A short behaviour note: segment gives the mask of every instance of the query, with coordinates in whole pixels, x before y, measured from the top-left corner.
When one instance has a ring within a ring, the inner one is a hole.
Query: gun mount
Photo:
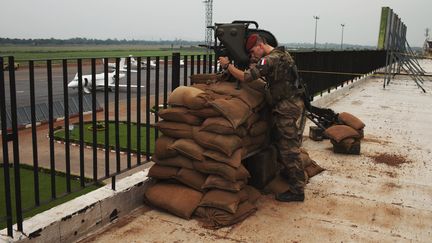
[[[237,20],[230,23],[217,23],[213,26],[209,26],[208,28],[213,28],[214,32],[214,43],[212,46],[200,45],[207,48],[213,49],[217,58],[224,56],[228,57],[236,67],[242,70],[249,68],[251,58],[249,53],[245,48],[245,44],[248,37],[253,34],[258,34],[266,39],[267,43],[271,46],[275,47],[279,46],[277,40],[273,34],[267,30],[259,29],[259,24],[255,21],[241,20]],[[305,116],[322,129],[324,130],[333,124],[337,121],[337,115],[333,110],[312,106],[308,90],[306,85],[302,80],[299,74],[296,66],[294,66],[295,82],[298,87],[304,91],[303,97],[306,107]],[[302,123],[303,130],[304,128],[304,119]],[[238,88],[240,87],[238,83]]]
[[[214,50],[216,57],[227,56],[237,68],[243,70],[249,67],[250,61],[250,56],[245,47],[245,43],[248,37],[253,34],[258,34],[266,39],[269,45],[276,47],[278,43],[274,35],[268,31],[260,29],[258,23],[254,21],[237,20],[230,23],[217,23],[213,26],[207,28],[214,28],[214,42],[213,46],[204,46]],[[252,24],[254,27],[250,28]]]

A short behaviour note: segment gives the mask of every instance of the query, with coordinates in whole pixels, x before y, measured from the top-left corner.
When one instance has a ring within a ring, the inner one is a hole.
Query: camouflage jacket
[[[299,93],[296,83],[295,85],[296,79],[293,69],[295,64],[293,59],[289,53],[282,47],[279,47],[274,49],[266,56],[260,59],[255,67],[253,67],[245,72],[245,83],[263,77],[267,83],[267,101],[273,105],[280,100],[286,98],[290,98]]]

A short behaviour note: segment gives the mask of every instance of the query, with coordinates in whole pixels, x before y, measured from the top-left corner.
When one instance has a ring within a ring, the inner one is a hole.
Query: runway
[[[23,107],[30,106],[30,87],[29,76],[30,72],[28,67],[24,67],[15,71],[17,103],[17,107]],[[38,66],[34,68],[35,86],[35,104],[48,103],[48,81],[47,68]],[[62,100],[64,96],[63,85],[63,69],[61,65],[53,65],[52,70],[52,75],[53,101]],[[148,87],[141,88],[141,95],[142,99],[145,99],[146,89],[150,89],[150,94],[154,96],[156,89],[156,69],[150,69],[150,86]],[[161,62],[159,73],[159,88],[160,102],[163,98],[165,72],[163,63]],[[9,75],[9,71],[4,71],[6,99],[6,107],[10,108],[10,98]],[[76,64],[68,64],[67,82],[71,81],[77,73],[77,68]],[[172,74],[172,67],[169,63],[166,74],[168,83],[167,91],[171,92]],[[104,103],[104,93],[102,88],[96,91],[98,103],[102,106]],[[141,71],[141,86],[146,86],[147,70],[143,69]],[[119,88],[119,100],[125,100],[127,97],[126,88]],[[91,65],[82,65],[82,71],[83,75],[91,75]],[[131,84],[136,86],[138,73],[131,72]],[[78,95],[78,90],[74,89],[68,88],[68,93],[69,97]],[[180,73],[180,84],[184,84],[184,68],[181,66]],[[96,74],[103,73],[103,64],[96,65]],[[137,88],[131,88],[131,97],[133,98],[137,96]],[[110,92],[109,95],[110,102],[114,100],[114,92]],[[126,76],[120,80],[120,84],[126,84]],[[187,76],[190,76],[190,66],[188,65]],[[197,68],[195,63],[195,73],[197,73]],[[188,83],[190,82],[188,77]]]

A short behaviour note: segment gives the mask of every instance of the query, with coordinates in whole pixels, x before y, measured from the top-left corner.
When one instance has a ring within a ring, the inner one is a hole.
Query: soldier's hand
[[[230,62],[229,58],[227,57],[219,57],[219,59],[218,59],[222,68],[226,69],[226,68]]]

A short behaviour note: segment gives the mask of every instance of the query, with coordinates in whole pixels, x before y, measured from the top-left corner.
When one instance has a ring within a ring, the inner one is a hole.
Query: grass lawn
[[[41,212],[49,209],[55,206],[87,193],[98,188],[98,185],[91,185],[81,190],[79,180],[71,178],[71,185],[72,193],[61,197],[66,191],[66,178],[62,175],[56,175],[56,194],[59,198],[46,204],[43,203],[51,199],[51,178],[49,173],[41,170],[39,173],[39,185],[40,201],[43,205],[39,207],[23,213],[23,218],[31,217]],[[34,181],[33,170],[28,166],[24,166],[20,167],[21,191],[22,206],[23,210],[32,208],[35,206],[34,187]],[[0,168],[0,229],[6,228],[6,207],[4,181],[4,175],[3,167]],[[13,222],[16,223],[15,202],[14,177],[14,169],[10,167],[9,172],[11,180],[12,210],[13,217]]]
[[[119,127],[120,149],[126,152],[127,146],[127,126],[125,122],[119,122]],[[92,126],[91,122],[84,124],[84,142],[90,145],[93,143],[93,131],[88,127]],[[136,153],[137,149],[137,127],[135,123],[131,123],[131,151]],[[114,122],[109,122],[109,144],[111,149],[115,149],[115,141],[116,137],[115,130],[115,126]],[[146,125],[141,123],[141,152],[144,154],[146,151]],[[77,143],[79,142],[79,128],[78,124],[74,124],[74,129],[70,131],[70,141]],[[97,132],[97,143],[99,147],[104,147],[105,141],[105,131],[103,130]],[[155,128],[151,126],[150,131],[150,153],[154,154]],[[55,139],[61,140],[65,140],[65,132],[64,128],[56,131],[54,135]]]
[[[91,58],[114,57],[126,57],[130,55],[136,56],[169,56],[170,59],[173,52],[179,52],[183,55],[192,55],[205,54],[207,49],[201,48],[178,48],[174,49],[168,48],[161,48],[153,47],[150,49],[146,46],[108,45],[94,46],[90,45],[88,46],[84,45],[70,46],[22,46],[18,45],[4,46],[0,46],[0,50],[1,56],[15,56],[16,61],[44,59],[79,58]]]

